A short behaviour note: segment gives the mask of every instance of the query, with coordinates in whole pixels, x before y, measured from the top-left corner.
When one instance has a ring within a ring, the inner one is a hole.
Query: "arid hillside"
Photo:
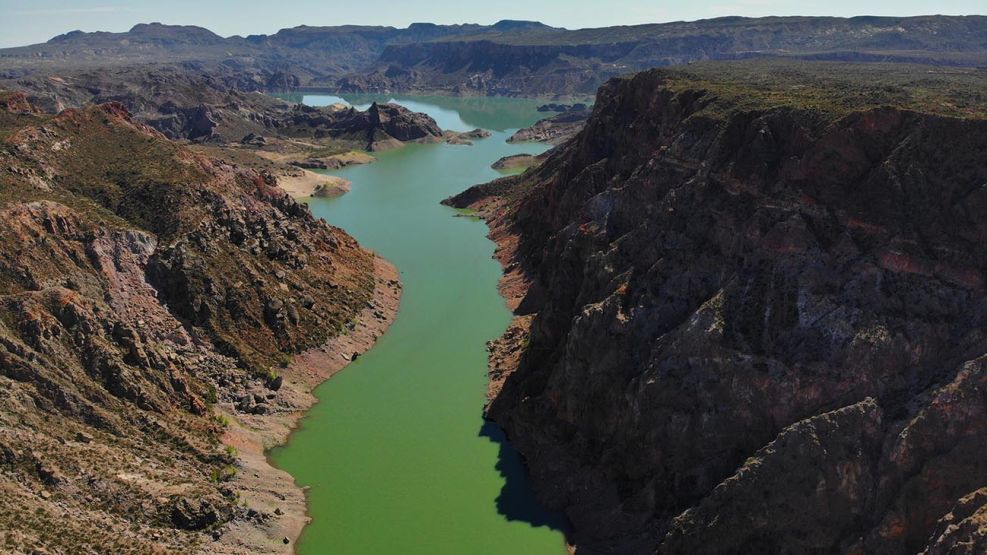
[[[171,142],[112,103],[44,115],[31,105],[22,93],[0,92],[0,333],[0,523],[4,552],[31,552],[35,546],[62,552],[139,553],[185,551],[222,537],[231,525],[264,525],[280,516],[256,509],[242,498],[237,473],[242,464],[236,450],[219,442],[233,418],[295,413],[300,407],[289,393],[300,387],[283,375],[295,355],[352,330],[375,296],[375,259],[350,237],[318,220],[279,189],[271,176],[213,160]]]

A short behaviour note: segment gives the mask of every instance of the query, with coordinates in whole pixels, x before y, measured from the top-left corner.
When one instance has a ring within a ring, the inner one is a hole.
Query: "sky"
[[[577,28],[701,19],[721,16],[814,15],[850,16],[859,15],[887,15],[902,16],[935,13],[954,15],[987,14],[987,1],[981,0],[771,0],[376,0],[369,1],[307,0],[182,0],[134,1],[112,0],[0,0],[0,47],[34,44],[72,30],[122,32],[142,21],[203,26],[223,36],[273,33],[280,29],[300,25],[376,24],[404,27],[413,22],[490,24],[502,19],[527,19],[572,29]]]

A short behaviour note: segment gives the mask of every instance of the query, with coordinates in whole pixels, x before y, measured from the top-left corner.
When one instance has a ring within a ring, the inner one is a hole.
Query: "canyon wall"
[[[982,116],[954,117],[901,107],[843,103],[837,86],[814,98],[811,86],[783,91],[705,86],[656,70],[609,82],[601,88],[591,118],[580,133],[527,173],[469,190],[449,203],[474,207],[488,218],[518,298],[516,327],[493,350],[498,387],[487,411],[525,457],[540,499],[569,516],[578,553],[852,553],[977,552],[987,548],[983,531],[987,480],[987,346],[984,280],[987,125]]]

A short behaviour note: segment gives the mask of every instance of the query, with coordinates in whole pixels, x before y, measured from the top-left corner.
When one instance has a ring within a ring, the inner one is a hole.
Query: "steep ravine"
[[[664,553],[975,553],[984,551],[987,473],[987,336],[982,332],[987,301],[984,293],[987,120],[948,117],[903,108],[803,102],[805,89],[758,104],[756,92],[691,86],[667,72],[652,71],[606,83],[584,130],[527,173],[478,186],[446,202],[476,209],[487,219],[508,272],[501,289],[515,301],[517,319],[491,355],[493,397],[488,411],[525,458],[540,498],[569,516],[578,553]]]

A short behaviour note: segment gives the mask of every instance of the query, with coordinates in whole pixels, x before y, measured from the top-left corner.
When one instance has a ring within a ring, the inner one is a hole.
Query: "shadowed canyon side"
[[[373,342],[395,315],[399,285],[394,270],[343,232],[325,224],[279,189],[272,176],[197,154],[135,120],[116,102],[44,115],[20,93],[0,92],[0,209],[5,223],[0,235],[0,427],[0,526],[5,532],[2,550],[127,553],[172,552],[272,553],[290,551],[305,518],[302,492],[264,460],[262,450],[283,439],[297,416],[312,404],[311,388]]]
[[[731,71],[712,65],[684,70],[650,71],[604,84],[586,127],[534,169],[467,190],[446,203],[476,209],[488,222],[506,272],[501,289],[515,307],[516,321],[491,351],[491,417],[526,459],[537,493],[549,506],[566,511],[578,551],[633,553],[915,553],[978,553],[987,549],[987,382],[984,285],[987,122],[982,106],[955,104],[980,85],[974,74],[919,90],[868,66],[865,81],[847,82],[860,69],[852,67],[824,87],[814,85],[827,70],[801,68],[796,89],[778,72]]]

